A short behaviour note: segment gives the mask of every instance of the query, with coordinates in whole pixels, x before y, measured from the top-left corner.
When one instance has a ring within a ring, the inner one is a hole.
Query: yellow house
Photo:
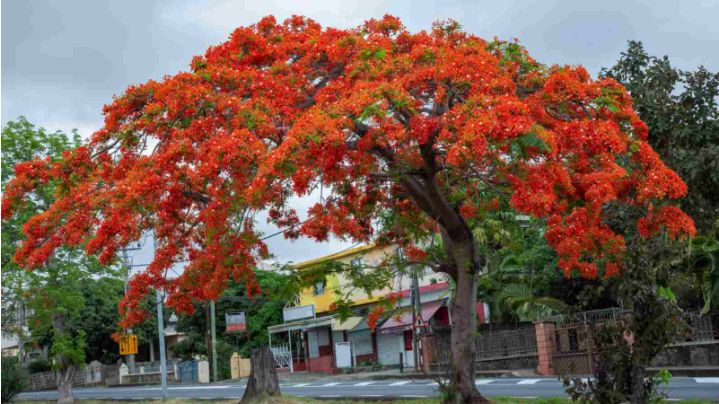
[[[285,323],[268,327],[271,345],[279,372],[311,371],[316,372],[333,372],[338,368],[361,365],[365,363],[379,363],[398,366],[400,361],[411,367],[413,350],[411,334],[406,324],[394,324],[383,332],[376,332],[370,329],[367,323],[367,316],[372,307],[381,297],[394,294],[400,297],[399,305],[408,305],[411,277],[399,274],[388,288],[375,291],[370,296],[360,289],[350,289],[353,282],[341,273],[327,275],[325,280],[305,289],[287,305],[283,314]],[[301,271],[308,270],[328,261],[337,261],[347,264],[366,267],[365,271],[371,271],[396,250],[397,246],[379,247],[375,245],[364,245],[297,264],[295,268]],[[426,304],[428,311],[427,320],[445,304],[448,285],[442,276],[427,269],[420,281],[420,294],[426,294],[425,298],[435,300]],[[338,291],[353,302],[354,316],[342,321],[330,312],[330,305],[337,300]]]
[[[297,264],[295,268],[299,270],[308,269],[328,261],[337,261],[347,264],[353,264],[371,266],[377,265],[390,254],[396,250],[396,246],[392,246],[380,248],[373,245],[364,245]],[[342,274],[329,274],[323,282],[319,282],[313,287],[304,289],[298,297],[300,305],[314,305],[316,315],[328,314],[330,306],[336,299],[336,292],[341,291],[350,285],[351,281]],[[389,288],[373,292],[371,297],[362,291],[356,290],[352,292],[351,298],[355,306],[366,305],[377,301],[380,297],[392,292]],[[402,290],[401,285],[396,285],[395,290]],[[405,279],[405,286],[409,286],[409,279]]]

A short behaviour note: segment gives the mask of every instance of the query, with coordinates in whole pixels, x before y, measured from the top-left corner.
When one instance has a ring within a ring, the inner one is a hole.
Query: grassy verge
[[[275,398],[269,399],[257,404],[353,404],[358,402],[358,400],[347,399],[337,400],[318,399],[301,397],[283,396],[280,398]],[[491,397],[492,403],[503,404],[568,404],[573,402],[571,400],[563,398],[530,398],[496,397]],[[234,404],[240,401],[235,399],[231,400],[224,399],[210,400],[174,399],[169,399],[163,403],[168,404]],[[83,404],[93,404],[124,403],[131,402],[134,404],[158,404],[160,400],[120,400],[116,401],[110,400],[75,400],[75,402]],[[439,398],[427,398],[425,399],[409,399],[381,400],[382,403],[393,404],[439,404]],[[696,404],[705,404],[712,403],[712,401],[700,400],[671,401],[671,403]],[[21,401],[25,404],[54,404],[55,401]]]

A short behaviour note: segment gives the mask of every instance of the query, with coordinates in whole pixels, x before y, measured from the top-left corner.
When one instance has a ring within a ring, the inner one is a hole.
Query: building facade
[[[279,372],[313,371],[329,373],[345,367],[367,365],[414,366],[414,347],[412,335],[413,313],[411,305],[411,288],[412,280],[410,276],[398,274],[390,286],[369,296],[362,291],[351,289],[351,281],[341,274],[331,274],[323,281],[302,291],[284,310],[285,323],[269,327],[270,342]],[[443,275],[427,270],[418,277],[421,310],[417,311],[423,323],[425,332],[430,332],[434,326],[447,327],[451,325],[451,317],[449,309],[450,285]],[[396,253],[397,246],[383,247],[365,245],[298,264],[294,268],[301,270],[308,270],[327,261],[338,261],[346,264],[359,265],[367,272],[390,255]],[[388,297],[394,295],[397,299],[397,308],[384,316],[372,331],[367,323],[367,316],[381,297]],[[345,292],[351,290],[350,299],[353,303],[354,315],[342,321],[330,312],[330,306],[337,299],[337,290]],[[484,321],[484,305],[479,304],[480,321]]]

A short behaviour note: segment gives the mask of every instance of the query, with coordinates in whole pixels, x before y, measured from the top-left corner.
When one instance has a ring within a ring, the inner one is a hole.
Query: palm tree
[[[496,302],[502,309],[521,321],[531,321],[541,316],[561,313],[568,308],[566,304],[558,299],[546,296],[536,296],[529,285],[518,283],[514,283],[505,286],[496,297]]]
[[[719,308],[719,240],[710,237],[700,236],[693,239],[690,248],[688,271],[695,280],[697,287],[701,292],[705,303],[703,308],[700,314],[705,314],[711,310]]]

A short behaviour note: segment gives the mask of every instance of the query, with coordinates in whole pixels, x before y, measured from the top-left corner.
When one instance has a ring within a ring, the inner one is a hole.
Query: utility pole
[[[211,320],[212,356],[213,377],[213,381],[216,382],[218,381],[217,356],[216,345],[216,326],[215,303],[212,299],[210,309],[211,307]]]
[[[131,266],[127,248],[122,248],[123,258],[123,263],[125,267],[124,280],[124,292],[126,296],[128,292],[129,275],[130,277]],[[130,354],[132,355],[127,355],[127,362],[129,369],[129,373],[136,373],[135,358],[135,354]],[[133,329],[128,329],[128,333],[131,334],[133,333]]]
[[[168,399],[167,382],[167,375],[166,358],[164,334],[163,307],[163,296],[158,288],[156,292],[159,335],[160,355],[160,364],[161,378],[163,401]],[[157,245],[156,239],[153,234],[153,260],[156,253]]]
[[[415,371],[418,372],[420,368],[419,363],[419,341],[418,334],[420,329],[417,327],[415,327],[417,318],[415,317],[419,314],[421,317],[421,302],[418,278],[416,272],[416,268],[413,268],[412,275],[412,290],[413,292],[412,296],[413,314],[413,347]]]

